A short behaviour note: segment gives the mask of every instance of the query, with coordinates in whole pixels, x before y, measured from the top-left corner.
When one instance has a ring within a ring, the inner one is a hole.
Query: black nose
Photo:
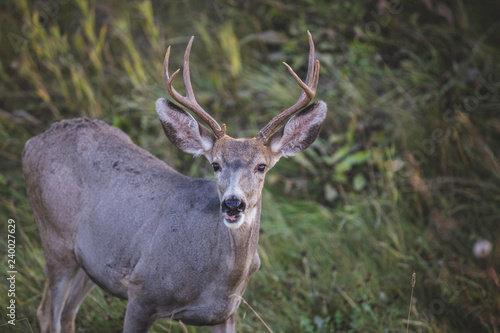
[[[246,207],[246,206],[245,202],[244,202],[238,198],[231,197],[223,201],[222,206],[223,210],[230,215],[235,215],[244,211]]]

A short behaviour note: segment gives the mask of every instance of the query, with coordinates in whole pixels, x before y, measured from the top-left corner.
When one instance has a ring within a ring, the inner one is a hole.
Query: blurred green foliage
[[[84,116],[98,118],[124,130],[137,143],[183,173],[197,177],[212,177],[208,163],[184,154],[166,142],[154,112],[154,100],[167,95],[162,80],[162,64],[167,45],[172,45],[171,67],[180,66],[189,36],[196,35],[191,58],[191,74],[198,101],[218,120],[227,124],[229,136],[250,138],[277,113],[295,102],[300,91],[280,62],[287,61],[303,78],[307,65],[307,29],[312,32],[322,66],[317,97],[328,102],[329,114],[319,139],[307,152],[281,162],[269,173],[264,193],[260,249],[262,266],[250,283],[244,298],[274,332],[385,332],[406,330],[410,303],[410,332],[496,332],[500,326],[500,287],[497,275],[500,256],[500,162],[500,93],[500,3],[494,0],[473,2],[440,0],[406,1],[249,1],[227,0],[139,1],[25,0],[0,3],[0,215],[3,222],[10,218],[17,220],[18,318],[26,318],[37,333],[36,312],[44,286],[43,259],[38,233],[25,193],[21,170],[21,155],[25,141],[60,119]],[[83,303],[77,319],[78,332],[120,332],[126,304],[95,289]],[[239,332],[266,331],[265,326],[244,302],[238,312]],[[494,250],[484,258],[475,258],[471,249],[480,238],[490,240]],[[183,332],[181,326],[166,319],[156,322],[154,332]],[[5,323],[6,283],[0,284],[1,326]],[[1,264],[6,266],[6,239],[0,239]],[[414,299],[410,300],[412,271],[417,272]],[[189,332],[206,332],[206,328],[188,328]],[[25,325],[14,328],[25,333]]]

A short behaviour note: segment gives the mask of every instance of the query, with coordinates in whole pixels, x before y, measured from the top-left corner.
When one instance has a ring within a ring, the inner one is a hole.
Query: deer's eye
[[[212,165],[214,172],[220,171],[221,168],[219,164],[214,162],[213,164],[212,162]]]
[[[266,164],[259,164],[256,169],[258,170],[256,171],[262,172],[260,173],[264,172],[267,166]]]

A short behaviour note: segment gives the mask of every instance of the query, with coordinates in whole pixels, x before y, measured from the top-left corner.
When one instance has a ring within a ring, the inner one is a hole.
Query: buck
[[[303,90],[296,104],[274,117],[254,138],[238,140],[227,135],[225,125],[221,126],[197,103],[190,81],[189,58],[193,37],[189,41],[184,57],[183,74],[186,96],[179,94],[171,84],[181,69],[168,76],[170,46],[167,50],[164,63],[164,80],[170,96],[210,126],[209,130],[184,109],[163,98],[157,100],[156,109],[165,134],[176,147],[195,156],[204,155],[213,167],[215,180],[189,178],[177,172],[160,160],[134,144],[123,132],[98,120],[78,119],[55,123],[45,133],[28,140],[23,155],[23,169],[28,195],[39,230],[45,258],[46,284],[42,300],[37,313],[42,332],[74,332],[76,314],[81,302],[92,288],[97,285],[114,296],[127,300],[123,332],[147,332],[156,319],[166,316],[190,325],[211,326],[211,332],[236,332],[236,312],[249,280],[260,266],[258,247],[262,194],[265,175],[280,158],[297,154],[311,145],[317,137],[326,115],[326,104],[320,101],[309,105],[316,93],[319,71],[312,38],[309,32],[310,48],[307,77],[305,83],[284,63],[295,80]]]

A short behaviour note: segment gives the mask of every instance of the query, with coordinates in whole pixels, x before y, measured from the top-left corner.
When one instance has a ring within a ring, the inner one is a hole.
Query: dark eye
[[[261,164],[257,166],[257,171],[262,172],[264,172],[266,168],[266,165],[265,164]]]
[[[213,164],[212,162],[212,164],[214,171],[215,172],[220,171],[220,166],[219,164],[214,162]]]

